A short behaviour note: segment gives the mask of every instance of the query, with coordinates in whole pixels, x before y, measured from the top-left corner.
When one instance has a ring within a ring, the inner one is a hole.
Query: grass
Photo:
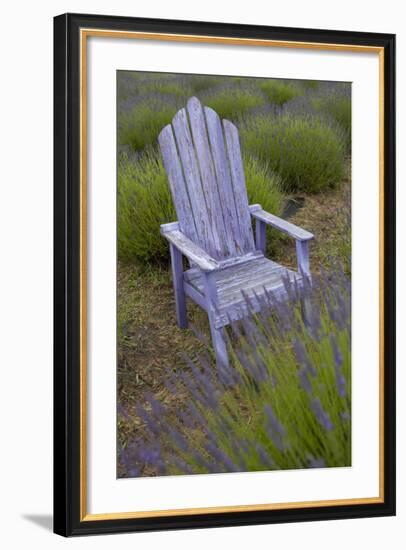
[[[331,125],[319,118],[296,116],[288,113],[277,116],[271,115],[258,117],[250,121],[241,129],[242,147],[250,154],[257,157],[282,177],[287,187],[286,191],[304,191],[308,193],[316,193],[335,186],[340,182],[344,174],[345,158],[345,148],[343,138]]]

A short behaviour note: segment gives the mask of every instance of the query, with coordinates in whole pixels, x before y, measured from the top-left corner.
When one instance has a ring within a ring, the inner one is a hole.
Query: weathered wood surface
[[[254,218],[259,220],[289,235],[295,239],[301,241],[305,241],[310,240],[314,238],[313,234],[297,226],[261,209],[260,205],[251,205],[250,208],[251,214]]]
[[[235,200],[235,194],[231,177],[227,155],[224,140],[223,130],[220,118],[211,108],[204,107],[207,127],[214,167],[218,184],[219,198],[222,211],[228,248],[232,256],[238,256],[244,253],[242,245],[243,242],[242,237],[243,231],[240,227]]]
[[[224,129],[217,114],[211,109],[203,108],[198,99],[193,97],[188,101],[186,109],[181,109],[174,117],[171,124],[166,126],[161,132],[158,139],[174,202],[182,232],[197,243],[213,258],[220,260],[242,255],[255,250],[250,217],[237,129],[234,125],[227,121],[223,121]]]
[[[243,166],[240,147],[238,132],[237,128],[228,120],[223,120],[223,125],[226,145],[230,166],[231,179],[233,184],[235,205],[241,233],[242,245],[243,252],[246,253],[255,248],[251,222],[248,206],[248,200]]]
[[[159,138],[159,142],[162,154],[164,166],[168,177],[171,193],[176,211],[179,218],[179,225],[182,232],[197,244],[202,242],[199,237],[197,232],[193,215],[188,197],[186,185],[181,166],[171,125],[167,125],[160,134]]]
[[[226,344],[225,335],[221,326],[216,323],[218,316],[219,299],[216,272],[206,272],[202,274],[201,280],[203,287],[203,292],[205,299],[205,308],[208,314],[212,339],[215,351],[217,364],[228,365],[228,356]]]
[[[235,253],[229,246],[229,239],[225,228],[216,175],[212,158],[212,154],[207,133],[206,123],[202,106],[200,102],[195,98],[191,98],[187,104],[187,112],[189,116],[189,121],[193,142],[192,146],[194,150],[201,180],[201,184],[204,196],[205,208],[198,206],[206,212],[207,219],[212,228],[215,248],[215,257],[219,259],[235,255]]]
[[[265,290],[273,293],[284,288],[284,278],[288,278],[290,282],[300,282],[302,278],[297,272],[287,269],[280,265],[266,258],[258,258],[256,260],[213,272],[213,277],[216,283],[216,300],[217,308],[222,315],[236,306],[245,306],[246,301],[245,296],[252,298],[256,296],[264,296]],[[193,268],[184,273],[185,281],[191,285],[200,295],[205,296],[205,289],[204,282],[199,269]]]
[[[174,244],[170,243],[171,265],[176,308],[177,320],[178,326],[181,328],[187,328],[188,324],[187,320],[186,299],[184,287],[183,270],[183,261],[181,252]]]
[[[297,260],[299,273],[306,276],[306,277],[310,277],[310,267],[309,254],[308,241],[301,241],[297,240],[296,243]]]
[[[220,264],[213,258],[204,251],[201,247],[197,245],[187,237],[179,230],[174,230],[172,231],[163,232],[164,237],[203,271],[212,271],[219,268]]]

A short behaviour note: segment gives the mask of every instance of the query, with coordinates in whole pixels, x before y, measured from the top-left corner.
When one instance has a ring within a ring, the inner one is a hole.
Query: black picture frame
[[[63,14],[54,18],[54,532],[64,536],[170,529],[196,528],[352,518],[386,516],[395,515],[395,36],[391,34],[289,28],[95,15]],[[81,436],[80,409],[81,405],[80,350],[80,141],[80,28],[228,37],[303,42],[322,44],[348,44],[382,48],[384,59],[384,146],[383,150],[384,180],[384,231],[383,254],[384,259],[383,320],[384,371],[383,376],[384,480],[383,501],[374,503],[255,511],[235,511],[223,513],[186,514],[168,517],[87,520],[81,516],[80,506]]]

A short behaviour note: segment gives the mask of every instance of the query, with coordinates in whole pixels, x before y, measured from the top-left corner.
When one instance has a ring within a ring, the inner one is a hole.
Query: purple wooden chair
[[[287,277],[300,285],[305,276],[310,278],[308,242],[313,238],[312,234],[263,210],[259,203],[249,207],[237,128],[228,120],[221,120],[214,110],[203,106],[195,96],[188,100],[186,109],[182,108],[173,118],[172,123],[163,128],[158,139],[177,215],[178,221],[161,225],[161,233],[169,241],[178,326],[182,328],[187,328],[186,295],[207,311],[217,363],[228,364],[228,359],[224,327],[233,320],[248,314],[246,296],[250,297],[250,307],[254,307],[258,296],[263,296],[265,289],[281,297],[287,295],[283,279]],[[265,257],[266,224],[292,236],[296,241],[298,272],[285,268]],[[189,260],[190,268],[183,270],[183,255]],[[254,240],[251,217],[256,220],[256,235]]]

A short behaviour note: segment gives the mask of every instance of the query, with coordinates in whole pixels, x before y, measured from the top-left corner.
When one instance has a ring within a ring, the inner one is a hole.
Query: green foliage
[[[203,103],[216,111],[220,118],[224,118],[230,120],[237,120],[254,108],[262,105],[265,103],[263,95],[253,88],[245,88],[238,86],[233,87],[227,87],[209,92],[202,97]]]
[[[135,105],[129,113],[121,113],[119,117],[118,140],[120,145],[128,145],[135,151],[139,151],[150,145],[155,145],[159,134],[164,126],[170,123],[177,110],[177,106],[162,102],[146,100]]]
[[[242,144],[246,151],[252,155],[256,156],[273,170],[280,174],[287,186],[287,190],[314,193],[319,192],[328,187],[333,187],[340,182],[344,172],[344,141],[342,135],[326,122],[316,117],[297,116],[287,113],[277,116],[270,115],[263,117],[258,117],[250,121],[241,130]]]
[[[320,81],[314,80],[299,80],[297,83],[305,89],[308,90],[315,90],[319,88],[320,86]]]
[[[351,100],[350,96],[334,94],[329,94],[329,95],[318,97],[313,100],[313,104],[317,110],[330,116],[341,128],[345,137],[347,146],[349,147],[351,143]]]
[[[259,83],[259,87],[265,94],[269,102],[280,106],[304,92],[298,87],[291,83],[281,80],[265,80]]]
[[[137,160],[130,159],[126,154],[120,160],[118,168],[118,256],[120,260],[126,262],[139,261],[144,262],[157,261],[168,258],[168,248],[167,244],[160,234],[160,224],[176,220],[176,215],[173,205],[164,168],[160,157],[152,150],[140,156]]]
[[[283,184],[279,175],[271,171],[267,168],[257,159],[246,154],[243,159],[245,178],[249,204],[260,203],[264,209],[276,215],[281,213],[283,206],[283,196],[281,191]]]
[[[172,95],[179,98],[186,99],[193,93],[193,89],[189,81],[174,78],[172,79],[167,79],[159,78],[151,81],[143,85],[142,90],[143,95],[153,94]]]
[[[188,80],[192,89],[195,94],[199,94],[209,89],[222,84],[224,81],[224,77],[207,75],[188,75]]]
[[[283,183],[279,175],[270,170],[257,159],[246,154],[243,159],[245,178],[249,204],[260,204],[263,209],[275,215],[280,216],[283,210],[284,198],[282,193]],[[271,254],[283,234],[280,233],[267,226],[267,249]]]

